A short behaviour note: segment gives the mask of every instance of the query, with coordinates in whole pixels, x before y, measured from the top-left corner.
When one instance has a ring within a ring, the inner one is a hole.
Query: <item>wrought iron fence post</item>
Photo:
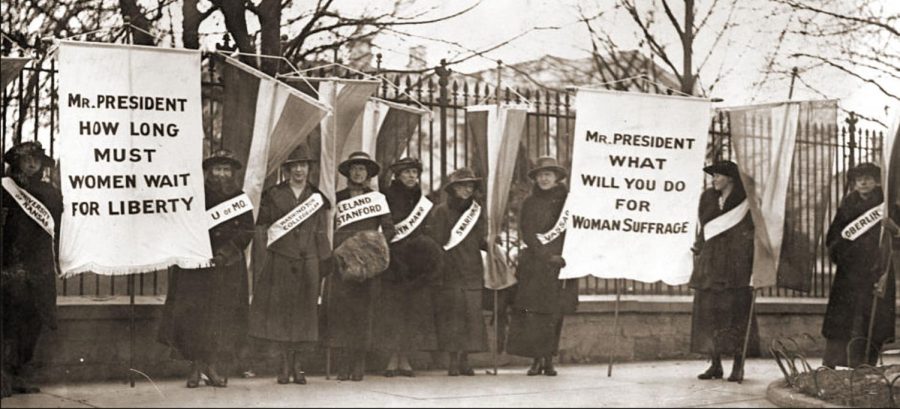
[[[858,120],[855,113],[851,111],[849,117],[844,120],[848,125],[849,140],[847,145],[849,149],[848,164],[848,169],[853,168],[855,165],[856,146],[857,147],[855,135],[856,131],[856,124]]]
[[[442,59],[439,67],[434,70],[439,78],[438,82],[439,86],[440,128],[440,152],[441,158],[440,162],[441,168],[441,183],[442,185],[448,173],[447,170],[447,123],[448,91],[449,78],[451,70],[447,68],[447,64],[446,59]]]

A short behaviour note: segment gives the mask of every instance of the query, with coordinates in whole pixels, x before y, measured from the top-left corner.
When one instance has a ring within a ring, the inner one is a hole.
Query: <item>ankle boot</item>
[[[341,381],[350,380],[350,374],[351,358],[349,353],[345,348],[340,348],[336,350],[337,376],[337,380]]]
[[[303,385],[307,384],[304,371],[302,370],[301,363],[300,353],[294,350],[291,355],[291,364],[293,380],[293,383]]]
[[[190,373],[188,377],[186,387],[189,388],[196,388],[199,386],[200,378],[200,363],[196,362],[192,362],[191,369]]]
[[[552,359],[553,359],[552,355],[549,355],[544,358],[543,374],[547,376],[555,376],[557,375],[557,371],[555,369],[553,365]]]
[[[364,377],[366,352],[364,351],[357,351],[354,355],[353,370],[350,378],[352,382],[353,381],[362,381]]]
[[[281,360],[279,372],[277,376],[277,383],[282,385],[290,383],[291,362],[289,357],[290,353],[289,351],[283,351],[281,354]]]
[[[527,372],[527,376],[533,376],[540,375],[542,372],[543,367],[542,362],[542,358],[534,358],[531,366],[528,370]]]
[[[458,376],[460,372],[459,371],[459,367],[458,356],[457,352],[453,351],[449,353],[448,376]]]
[[[469,366],[467,356],[467,352],[460,352],[459,365],[459,371],[460,375],[467,376],[475,376],[474,369]]]
[[[220,387],[227,387],[227,377],[224,377],[219,374],[215,365],[216,364],[208,364],[204,372],[206,374],[208,381],[205,383],[209,386]]]
[[[742,382],[744,375],[744,363],[741,355],[735,355],[733,365],[732,371],[730,375],[727,379],[730,382]]]
[[[713,357],[711,366],[702,374],[698,375],[698,379],[704,380],[717,379],[721,379],[723,376],[723,369],[721,363],[720,357]]]

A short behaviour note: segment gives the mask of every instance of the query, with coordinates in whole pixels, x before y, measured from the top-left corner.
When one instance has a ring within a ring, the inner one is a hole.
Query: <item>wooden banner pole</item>
[[[614,280],[616,292],[616,298],[614,308],[614,314],[613,337],[612,348],[610,349],[608,371],[607,376],[611,378],[614,359],[614,355],[616,348],[618,328],[618,319],[620,302],[621,290],[619,283],[619,279],[618,278]]]

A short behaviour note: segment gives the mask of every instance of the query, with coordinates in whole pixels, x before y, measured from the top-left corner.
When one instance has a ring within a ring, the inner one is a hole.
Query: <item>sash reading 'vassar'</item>
[[[461,216],[454,226],[450,233],[449,241],[443,246],[444,251],[448,251],[459,244],[466,238],[476,225],[481,212],[481,207],[477,202],[473,200],[472,205]]]
[[[352,197],[337,203],[336,230],[344,226],[358,221],[386,214],[390,212],[385,196],[378,192],[373,191],[365,194]]]
[[[16,201],[29,217],[30,217],[44,229],[51,237],[55,236],[54,230],[55,228],[55,222],[49,210],[39,201],[27,191],[19,187],[11,177],[2,177],[2,186],[9,194]]]
[[[404,219],[395,225],[396,235],[392,238],[391,243],[395,243],[410,235],[412,232],[420,226],[433,206],[432,202],[422,195],[412,212]]]
[[[883,201],[864,213],[848,225],[842,230],[841,237],[849,241],[854,241],[879,223],[884,218],[883,205]]]
[[[747,199],[744,199],[739,205],[725,213],[709,221],[703,226],[704,240],[708,241],[714,237],[726,231],[741,222],[749,211],[749,203]]]
[[[267,242],[267,247],[301,224],[311,216],[324,205],[324,201],[320,193],[313,193],[310,197],[290,211],[284,216],[273,223],[269,228],[267,232],[268,239]]]
[[[249,198],[246,194],[242,194],[219,204],[207,211],[207,215],[209,219],[209,227],[210,229],[224,222],[232,219],[254,208]]]
[[[554,226],[548,231],[544,233],[537,233],[536,237],[541,244],[546,245],[553,241],[561,235],[566,229],[566,224],[569,218],[569,210],[564,210],[561,214],[558,220]]]

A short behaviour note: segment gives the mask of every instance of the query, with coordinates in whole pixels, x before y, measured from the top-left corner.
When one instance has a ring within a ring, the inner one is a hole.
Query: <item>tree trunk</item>
[[[222,12],[225,18],[225,22],[226,28],[231,35],[241,53],[252,55],[256,54],[252,39],[248,32],[246,19],[245,15],[247,11],[244,3],[240,1],[229,0],[220,2]],[[245,62],[255,66],[256,65],[254,59],[245,55],[241,59]]]
[[[262,0],[259,5],[258,10],[258,16],[260,23],[261,30],[260,41],[260,51],[263,56],[281,56],[281,35],[280,31],[281,13],[281,4],[280,0]],[[280,64],[279,60],[271,58],[263,58],[261,70],[271,75],[277,74]]]
[[[182,10],[183,20],[182,26],[183,30],[182,39],[184,47],[190,49],[199,49],[199,26],[201,22],[201,13],[197,10],[198,0],[183,0]]]
[[[156,41],[155,37],[148,34],[150,31],[150,23],[136,2],[136,0],[119,0],[120,10],[123,16],[129,18],[132,25],[140,29],[131,29],[132,37],[132,43],[139,45],[155,45]]]
[[[681,91],[686,94],[693,95],[694,87],[696,78],[693,72],[692,63],[692,48],[694,37],[694,0],[685,0],[685,16],[683,30],[683,35],[681,39],[683,51],[683,65],[682,74]]]

